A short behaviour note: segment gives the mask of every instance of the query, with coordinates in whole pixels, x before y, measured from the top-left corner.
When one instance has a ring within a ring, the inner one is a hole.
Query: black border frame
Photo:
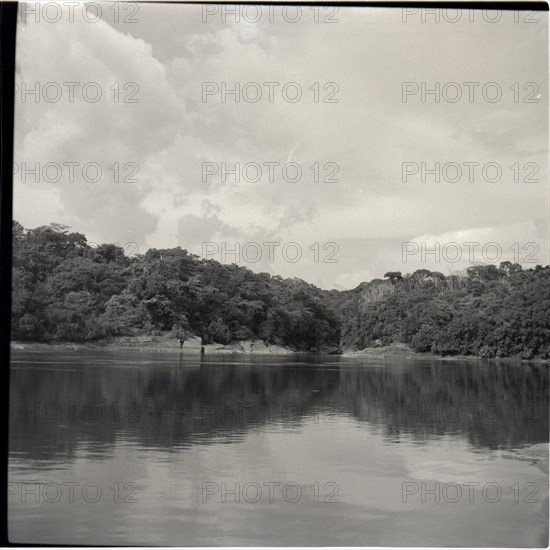
[[[0,190],[0,358],[4,358],[0,372],[0,414],[3,418],[4,429],[0,450],[0,468],[3,472],[0,485],[0,546],[8,547],[109,547],[105,545],[70,545],[29,543],[29,544],[9,542],[7,529],[8,499],[7,489],[8,478],[9,389],[10,377],[11,309],[11,282],[13,191],[14,114],[16,54],[16,38],[19,2],[11,0],[0,0],[0,59],[1,81],[0,104],[0,167],[1,173]],[[550,3],[541,0],[529,1],[447,1],[405,1],[401,0],[341,1],[319,0],[306,1],[284,0],[280,2],[263,0],[257,1],[228,1],[206,2],[199,0],[129,0],[133,3],[170,5],[205,4],[296,6],[356,7],[402,8],[407,7],[416,8],[496,10],[509,11],[533,11],[550,12]],[[121,548],[132,546],[124,544]]]

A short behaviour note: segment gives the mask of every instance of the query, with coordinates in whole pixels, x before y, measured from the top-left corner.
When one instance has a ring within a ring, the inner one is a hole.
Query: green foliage
[[[324,291],[299,279],[284,279],[264,273],[255,274],[246,268],[201,259],[181,248],[148,250],[145,254],[128,258],[120,247],[107,243],[92,249],[83,234],[70,232],[68,227],[55,223],[28,231],[15,221],[13,228],[14,245],[12,300],[12,335],[14,339],[38,341],[85,341],[157,331],[170,332],[181,344],[192,335],[201,337],[204,343],[215,342],[225,344],[237,340],[261,339],[267,344],[285,345],[302,352],[345,346],[360,349],[400,343],[409,344],[415,351],[495,357],[550,358],[550,266],[524,270],[520,265],[504,262],[500,265],[473,266],[463,275],[445,275],[424,269],[408,274],[387,272],[384,280],[377,279],[349,291]]]
[[[504,262],[498,267],[493,265],[475,266],[468,269],[466,275],[445,277],[440,273],[423,269],[399,279],[398,273],[387,273],[386,292],[381,291],[379,281],[364,283],[358,287],[341,307],[342,329],[342,344],[360,349],[401,342],[408,344],[416,351],[423,352],[429,351],[444,355],[473,355],[483,357],[521,357],[527,359],[535,357],[550,358],[550,267],[539,266],[524,271],[520,265]]]
[[[334,308],[328,305],[321,290],[300,280],[272,277],[265,273],[256,274],[245,268],[201,259],[180,248],[148,250],[144,255],[127,258],[121,248],[111,244],[90,248],[84,235],[69,232],[69,228],[55,224],[28,231],[14,221],[14,237],[12,334],[15,339],[45,341],[85,341],[162,331],[169,333],[181,343],[193,335],[201,337],[204,343],[214,342],[224,344],[239,340],[262,339],[266,342],[286,345],[305,352],[323,346],[338,347],[340,338],[338,318]]]

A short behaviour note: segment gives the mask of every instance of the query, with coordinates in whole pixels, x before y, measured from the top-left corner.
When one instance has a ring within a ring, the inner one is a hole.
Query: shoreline
[[[467,361],[495,363],[500,362],[513,362],[545,364],[550,364],[550,360],[541,358],[525,359],[518,357],[484,358],[477,356],[452,355],[444,356],[426,352],[416,352],[403,344],[358,350],[344,349],[336,354],[334,349],[311,352],[299,351],[279,345],[267,345],[260,340],[234,342],[227,344],[221,344],[213,343],[204,345],[204,355],[259,355],[282,356],[300,356],[331,355],[347,359],[381,359],[390,358],[410,360],[424,359],[450,362]],[[201,346],[199,338],[191,338],[187,340],[182,349],[176,339],[159,336],[141,337],[120,337],[110,340],[83,343],[71,342],[53,342],[49,343],[26,341],[10,341],[10,350],[15,351],[126,351],[166,353],[181,353],[187,355],[201,355]]]
[[[264,344],[261,340],[233,342],[229,344],[220,344],[214,343],[201,346],[199,338],[189,338],[182,348],[176,339],[163,337],[122,337],[111,340],[81,343],[77,342],[54,342],[50,343],[23,341],[10,341],[10,350],[44,351],[51,350],[96,351],[128,351],[166,353],[181,353],[187,355],[201,355],[201,347],[204,347],[204,355],[237,354],[252,355],[256,354],[267,355],[293,355],[301,353],[282,346]]]
[[[448,362],[456,362],[460,361],[496,363],[504,362],[515,363],[519,362],[524,363],[550,364],[550,359],[539,358],[527,359],[523,359],[520,357],[484,357],[469,355],[441,355],[429,352],[416,352],[412,349],[399,346],[384,346],[376,348],[367,348],[360,350],[348,350],[343,352],[340,356],[346,358],[397,358],[414,360],[419,359],[436,360]]]

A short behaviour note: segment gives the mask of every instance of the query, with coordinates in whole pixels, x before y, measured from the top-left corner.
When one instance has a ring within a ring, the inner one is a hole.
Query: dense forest
[[[550,266],[524,269],[518,264],[471,266],[464,275],[445,275],[424,269],[408,274],[389,272],[383,278],[363,283],[349,291],[325,291],[296,278],[284,279],[264,273],[255,273],[245,268],[202,259],[180,248],[148,250],[145,254],[127,257],[122,248],[113,244],[91,246],[84,235],[58,223],[27,230],[14,221],[13,231],[12,336],[17,341],[96,341],[119,336],[171,333],[175,338],[201,337],[204,343],[229,343],[233,341],[260,339],[267,344],[280,344],[299,351],[323,351],[343,349],[360,349],[403,343],[420,352],[432,352],[443,355],[474,355],[484,357],[550,358]]]

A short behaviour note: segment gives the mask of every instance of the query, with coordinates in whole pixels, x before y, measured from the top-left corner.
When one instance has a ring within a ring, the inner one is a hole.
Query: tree
[[[403,280],[403,278],[401,272],[389,272],[384,275],[384,278],[389,278],[390,282],[394,285]]]
[[[179,315],[177,319],[172,328],[172,332],[173,336],[179,340],[181,350],[186,340],[190,334],[190,329],[188,320],[186,315]]]
[[[260,338],[267,344],[281,344],[302,352],[341,346],[360,348],[406,343],[416,350],[445,354],[465,354],[492,357],[550,358],[550,266],[524,269],[517,263],[503,262],[499,265],[474,265],[464,274],[455,273],[445,277],[442,273],[421,269],[409,275],[394,271],[387,272],[384,278],[362,283],[350,291],[324,291],[298,278],[287,279],[209,260],[203,260],[181,248],[148,250],[145,254],[127,258],[121,248],[113,244],[102,244],[93,250],[84,236],[59,223],[27,230],[13,222],[12,335],[16,339],[41,341],[64,340],[79,342],[119,336],[155,333],[171,334],[183,346],[187,338],[198,335],[208,342],[224,343]]]

